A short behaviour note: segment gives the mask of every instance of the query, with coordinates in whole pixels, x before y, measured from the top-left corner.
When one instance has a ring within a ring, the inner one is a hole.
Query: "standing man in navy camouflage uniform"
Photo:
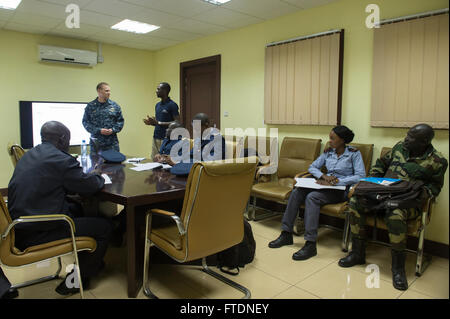
[[[82,122],[84,127],[91,135],[91,150],[97,149],[93,143],[93,139],[95,140],[98,147],[101,151],[112,149],[120,152],[119,142],[117,136],[124,126],[124,119],[122,115],[121,108],[117,103],[109,99],[111,90],[109,84],[102,82],[97,85],[98,97],[94,100],[87,104]]]
[[[166,131],[168,126],[175,121],[180,123],[179,109],[177,104],[169,98],[168,94],[169,95],[171,88],[169,84],[165,82],[163,82],[158,85],[156,92],[158,98],[161,98],[161,101],[156,104],[155,109],[155,117],[149,117],[147,114],[147,118],[143,120],[146,125],[150,125],[155,126],[152,149],[151,157],[152,159],[158,154],[161,147],[163,141],[166,136]]]

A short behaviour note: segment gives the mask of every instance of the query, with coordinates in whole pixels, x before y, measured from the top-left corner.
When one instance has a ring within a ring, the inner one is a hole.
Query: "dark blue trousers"
[[[326,189],[320,189],[294,188],[289,198],[285,213],[284,214],[282,220],[282,230],[292,233],[295,220],[298,214],[298,209],[301,204],[305,203],[304,219],[305,227],[305,232],[304,239],[308,241],[317,241],[317,232],[319,224],[320,208],[324,205],[342,202],[346,200],[346,192],[342,190]]]

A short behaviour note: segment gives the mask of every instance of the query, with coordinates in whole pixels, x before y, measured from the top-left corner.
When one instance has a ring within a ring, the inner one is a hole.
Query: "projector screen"
[[[80,145],[82,140],[84,140],[89,143],[90,134],[85,130],[82,124],[82,120],[87,103],[67,102],[48,102],[26,101],[20,101],[20,113],[21,135],[21,144],[23,148],[31,148],[41,143],[40,131],[43,124],[48,121],[58,121],[62,123],[70,130],[71,134],[70,145],[73,146]]]

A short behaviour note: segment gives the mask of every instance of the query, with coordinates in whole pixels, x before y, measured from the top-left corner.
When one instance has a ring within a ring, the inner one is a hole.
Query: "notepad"
[[[296,178],[296,182],[295,187],[307,188],[314,189],[326,189],[345,190],[347,186],[329,186],[317,184],[317,183],[315,178]]]
[[[155,168],[160,168],[164,166],[160,163],[146,163],[142,164],[132,164],[135,166],[130,168],[130,169],[136,171],[142,171],[151,170]]]

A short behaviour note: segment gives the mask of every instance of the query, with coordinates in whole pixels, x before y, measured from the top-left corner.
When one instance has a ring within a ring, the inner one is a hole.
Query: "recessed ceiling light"
[[[118,30],[135,33],[142,34],[148,33],[157,29],[160,28],[160,27],[127,19],[126,19],[110,27],[113,29]]]
[[[228,2],[232,0],[203,0],[203,1],[216,5],[220,5]]]
[[[23,0],[0,0],[0,8],[12,10],[15,10],[21,2]]]

